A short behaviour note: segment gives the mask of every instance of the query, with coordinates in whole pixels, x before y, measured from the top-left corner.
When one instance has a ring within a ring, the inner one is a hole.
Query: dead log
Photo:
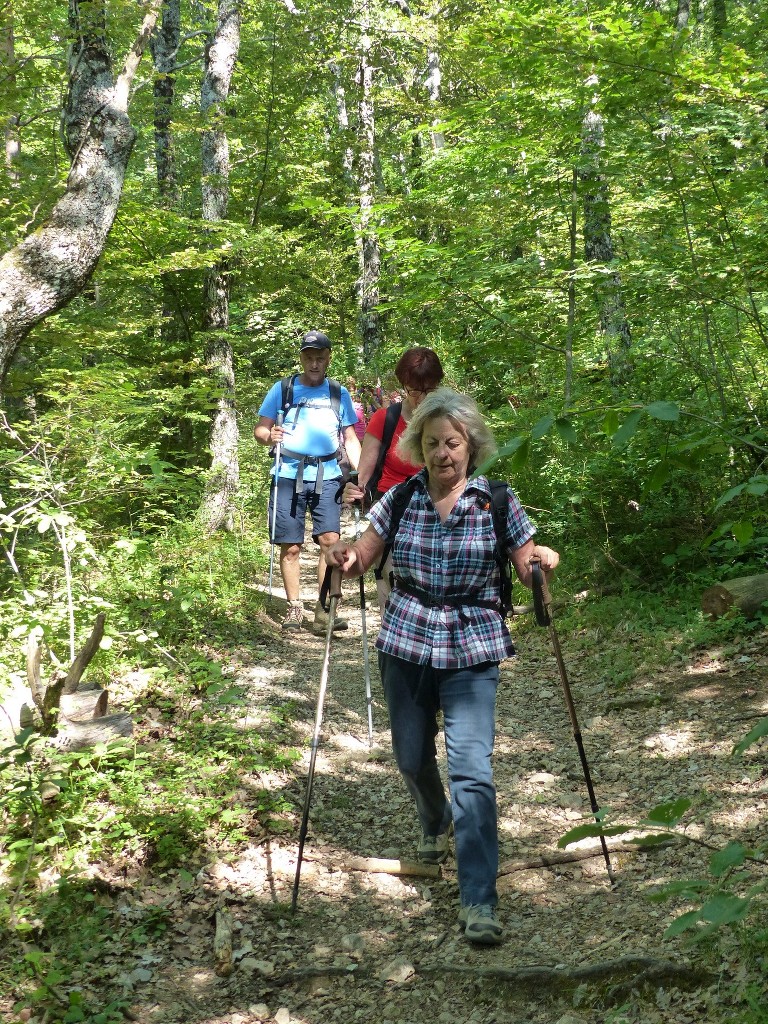
[[[88,749],[100,743],[107,744],[121,738],[130,738],[133,733],[133,723],[130,715],[125,712],[85,721],[76,721],[62,720],[55,742],[59,748],[68,751],[79,751]]]
[[[732,610],[740,611],[748,618],[754,616],[768,599],[768,573],[738,578],[718,583],[708,588],[702,593],[701,602],[702,611],[713,621]]]
[[[60,713],[63,718],[69,721],[82,721],[104,717],[107,713],[108,699],[108,691],[101,689],[88,689],[69,694],[63,692],[60,703]],[[60,728],[62,723],[60,719]]]
[[[441,876],[440,866],[436,864],[421,863],[394,859],[355,857],[344,860],[343,870],[376,873],[383,873],[401,876],[415,876],[431,878],[437,878]]]
[[[603,857],[602,846],[596,845],[579,849],[551,851],[545,854],[533,856],[529,858],[507,861],[500,865],[498,875],[503,876],[518,871],[552,867]],[[674,845],[674,841],[664,841],[645,847],[638,843],[622,842],[607,843],[610,854],[629,853],[635,854],[645,853]]]

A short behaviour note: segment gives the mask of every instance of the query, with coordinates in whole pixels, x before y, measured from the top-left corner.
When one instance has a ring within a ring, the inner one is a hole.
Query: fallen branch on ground
[[[525,859],[508,861],[501,865],[499,871],[499,877],[517,871],[544,867],[548,867],[586,860],[603,856],[602,846],[597,846],[573,850],[555,851]],[[672,840],[644,847],[636,843],[622,843],[608,844],[609,853],[635,853],[664,848],[674,845]]]
[[[383,873],[401,876],[416,876],[432,878],[439,878],[441,874],[440,866],[436,864],[430,864],[392,859],[354,857],[343,861],[343,869],[349,871],[356,871],[372,873]]]

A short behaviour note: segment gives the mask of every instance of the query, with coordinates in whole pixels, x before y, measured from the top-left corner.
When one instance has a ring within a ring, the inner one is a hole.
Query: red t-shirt
[[[399,439],[406,427],[405,421],[401,415],[398,419],[390,446],[386,454],[382,469],[382,474],[378,484],[378,490],[386,491],[419,471],[421,465],[414,465],[401,459],[396,453]],[[382,408],[373,413],[369,421],[367,431],[381,442],[383,437],[386,414],[386,409]]]

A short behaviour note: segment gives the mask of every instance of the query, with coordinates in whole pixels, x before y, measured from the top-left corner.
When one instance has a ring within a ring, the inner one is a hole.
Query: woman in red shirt
[[[415,347],[408,350],[402,355],[395,368],[395,376],[402,386],[404,395],[393,437],[385,453],[380,477],[375,486],[374,496],[376,500],[389,489],[419,471],[421,466],[409,463],[396,454],[397,444],[414,411],[427,394],[435,390],[443,379],[444,372],[437,354],[431,349],[424,347]],[[364,499],[367,486],[375,470],[381,452],[387,409],[382,408],[374,412],[369,421],[363,441],[358,470],[358,484],[347,483],[343,496],[346,504]]]
[[[393,436],[384,454],[379,480],[372,480],[381,455],[388,408],[379,408],[370,418],[363,441],[358,466],[358,485],[348,482],[344,488],[343,501],[348,504],[365,500],[369,493],[375,502],[391,488],[419,471],[421,466],[406,461],[397,454],[398,442],[415,410],[427,395],[436,390],[443,378],[444,372],[438,356],[433,350],[425,347],[416,347],[406,350],[395,367],[395,376],[402,386],[404,394]],[[383,577],[376,580],[380,607],[382,611],[390,590],[389,577],[392,562],[389,558],[383,569]]]

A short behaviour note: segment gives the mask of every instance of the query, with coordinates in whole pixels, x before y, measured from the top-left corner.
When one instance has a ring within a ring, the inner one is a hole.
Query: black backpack
[[[512,597],[513,573],[512,565],[499,539],[504,536],[508,502],[507,495],[507,483],[496,480],[488,480],[492,495],[491,508],[495,536],[494,557],[499,573],[499,591],[498,600],[491,605],[505,618],[511,614],[513,606]],[[376,579],[381,579],[384,565],[388,557],[398,531],[403,514],[409,505],[417,484],[417,477],[414,476],[392,488],[393,498],[392,511],[389,530],[380,562],[374,573]],[[485,606],[485,602],[476,602],[481,606]],[[456,602],[465,604],[472,603],[466,601]]]
[[[300,374],[293,374],[292,376],[286,377],[281,380],[281,407],[284,417],[294,405],[293,399],[295,382]],[[326,378],[329,385],[330,397],[331,406],[339,422],[339,428],[341,425],[341,385],[337,380],[330,378]]]
[[[402,402],[389,404],[386,412],[380,448],[373,472],[366,485],[366,490],[370,503],[374,501],[383,469],[384,460],[389,449],[402,411]]]

